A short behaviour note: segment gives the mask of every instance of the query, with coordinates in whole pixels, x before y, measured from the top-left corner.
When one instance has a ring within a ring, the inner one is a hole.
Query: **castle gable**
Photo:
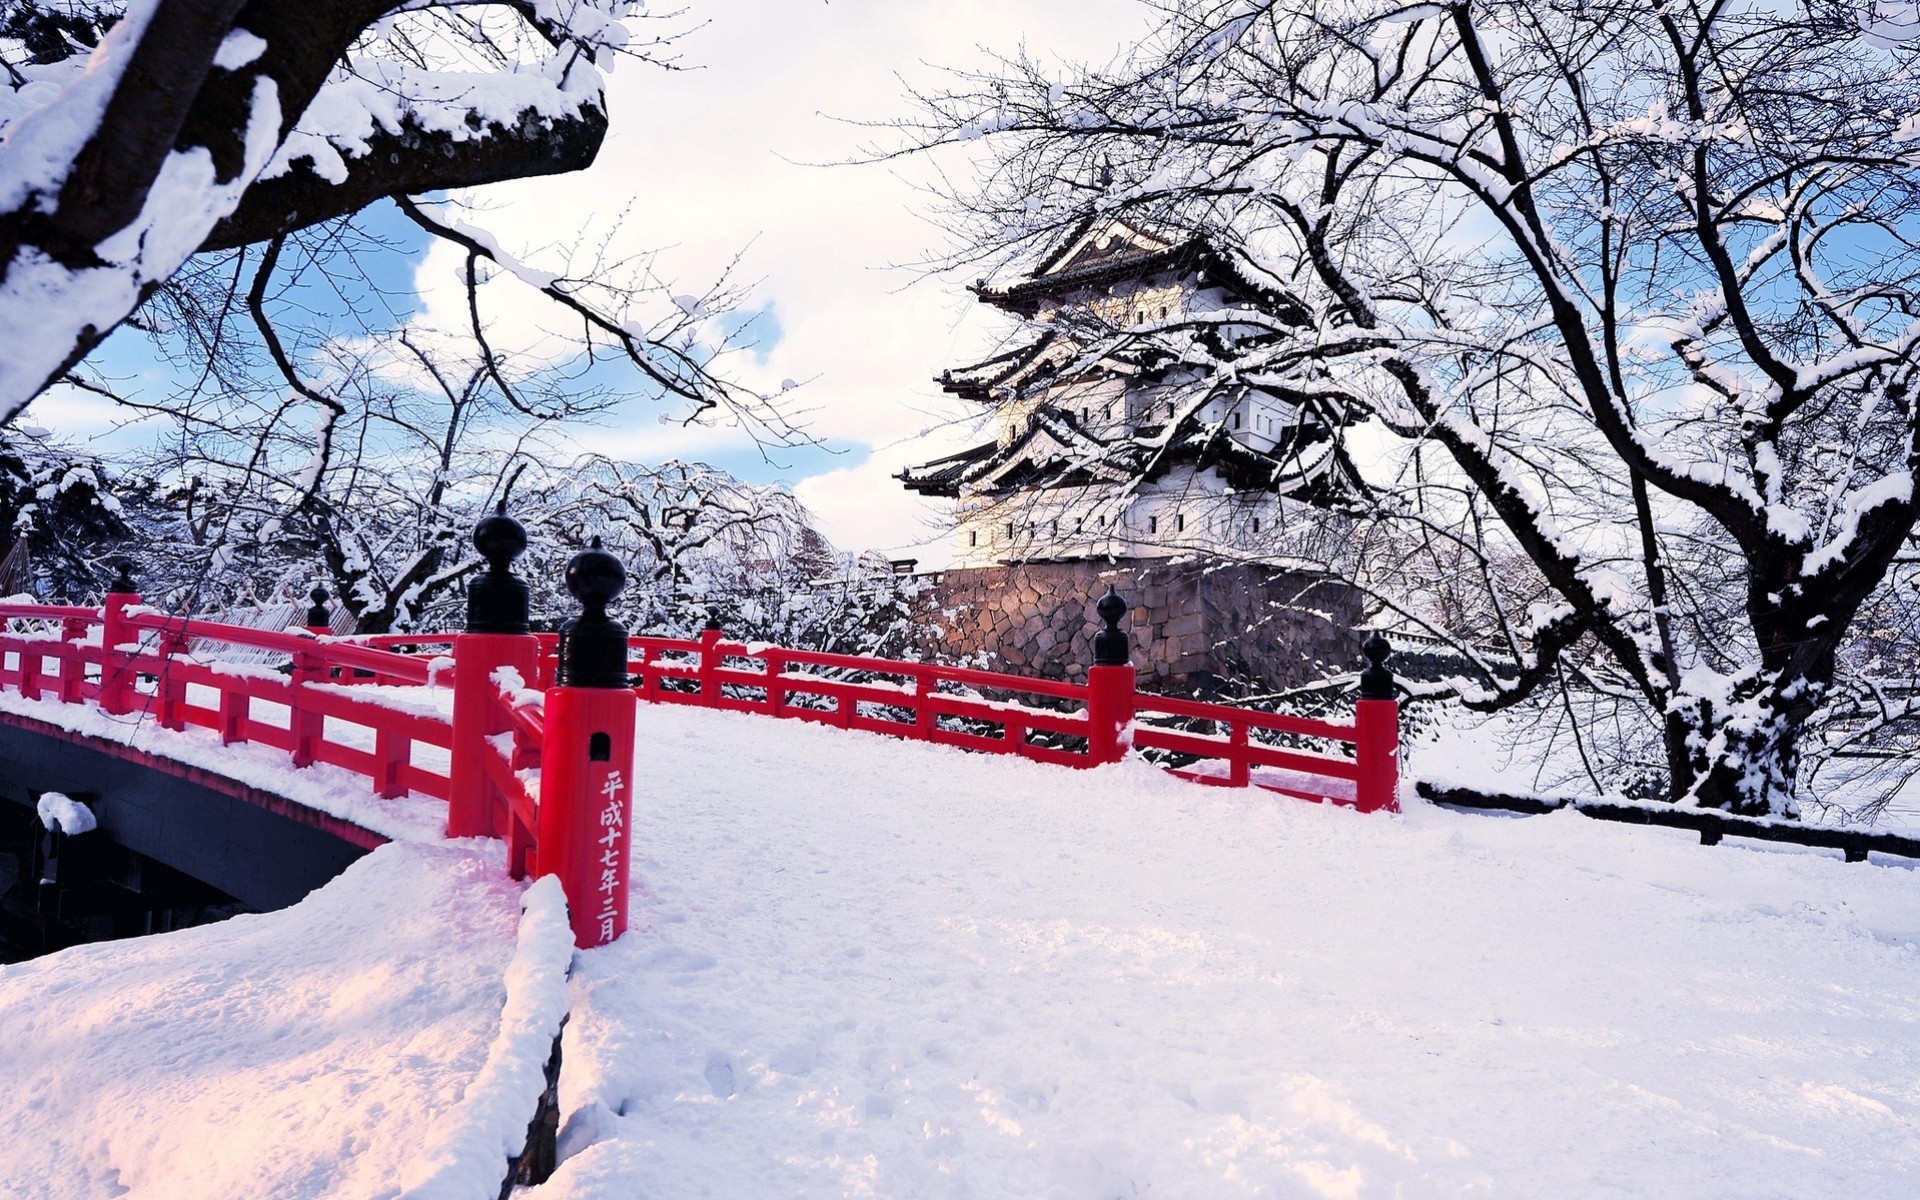
[[[1076,238],[1068,239],[1063,246],[1045,260],[1033,276],[1036,281],[1051,276],[1069,275],[1090,268],[1106,267],[1132,259],[1140,259],[1171,249],[1176,243],[1151,235],[1116,218],[1098,222],[1091,220]]]

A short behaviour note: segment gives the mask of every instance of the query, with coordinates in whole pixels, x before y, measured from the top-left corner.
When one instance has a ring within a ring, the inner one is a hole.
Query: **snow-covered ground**
[[[1835,855],[1733,845],[1703,848],[1687,833],[1603,824],[1570,813],[1522,820],[1415,807],[1396,819],[1188,785],[1138,765],[1079,773],[739,715],[643,708],[634,931],[618,945],[579,956],[563,1086],[565,1164],[537,1197],[1030,1197],[1433,1196],[1912,1197],[1920,1168],[1920,880],[1902,860],[1847,866]]]
[[[522,887],[507,880],[499,847],[395,844],[377,851],[293,908],[152,937],[78,947],[0,971],[0,1195],[21,1200],[334,1200],[394,1196],[408,1183],[425,1183],[475,1124],[475,1083],[501,1034],[509,965],[514,964]],[[506,1157],[494,1150],[484,1168],[496,1190]]]
[[[1534,818],[1470,815],[1419,805],[1386,817],[1189,784],[1138,763],[1083,773],[747,715],[642,707],[633,932],[618,945],[577,956],[562,1083],[564,1164],[526,1200],[819,1197],[1453,1196],[1911,1197],[1920,1171],[1920,877],[1903,859],[1848,866],[1837,854],[1733,843],[1705,849],[1689,833],[1605,824],[1570,813]],[[506,1076],[536,1063],[545,1016],[505,1000],[520,889],[504,879],[497,847],[393,845],[287,912],[0,967],[0,1119],[8,1128],[5,1185],[27,1197],[389,1196],[423,1183],[436,1195],[487,1195],[519,1118],[472,1094]]]

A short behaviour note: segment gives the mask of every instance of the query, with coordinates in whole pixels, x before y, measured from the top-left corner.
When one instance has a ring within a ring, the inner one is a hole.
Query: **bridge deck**
[[[154,937],[85,946],[0,970],[0,1063],[6,1063],[0,1120],[7,1133],[3,1192],[23,1198],[194,1197],[203,1200],[391,1197],[429,1165],[437,1131],[461,1119],[461,1103],[500,1031],[523,887],[507,880],[497,853],[458,847],[396,844],[381,848],[293,908]],[[500,1177],[503,1160],[482,1165]]]
[[[632,934],[579,957],[562,1092],[574,1155],[535,1200],[622,1200],[637,1196],[1103,1197],[1108,1196],[1842,1196],[1907,1200],[1920,1173],[1920,953],[1920,887],[1904,859],[1847,867],[1836,852],[1699,846],[1694,835],[1565,818],[1491,819],[1416,805],[1396,820],[1188,787],[1138,765],[1083,774],[741,715],[642,709]]]

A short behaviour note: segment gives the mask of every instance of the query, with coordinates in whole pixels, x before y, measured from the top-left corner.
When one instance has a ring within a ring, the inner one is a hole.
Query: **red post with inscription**
[[[500,699],[499,673],[504,666],[517,673],[524,687],[536,687],[541,647],[530,630],[528,588],[512,571],[512,563],[528,544],[523,526],[506,514],[504,502],[476,525],[472,537],[476,548],[489,565],[468,586],[466,631],[454,638],[454,696],[449,778],[448,837],[507,836],[512,820],[506,801],[489,772],[487,757],[492,751],[487,739],[509,732],[512,719]]]
[[[558,875],[567,899],[576,945],[585,948],[607,945],[627,929],[634,783],[633,768],[636,697],[628,685],[626,629],[606,614],[606,606],[623,590],[627,574],[617,558],[601,549],[598,538],[569,562],[565,583],[586,611],[562,627],[555,686],[546,693],[537,842],[539,873]]]
[[[1370,664],[1360,676],[1360,689],[1355,712],[1356,767],[1355,806],[1360,812],[1399,811],[1398,785],[1399,716],[1395,680],[1385,661],[1392,649],[1386,639],[1376,632],[1363,643],[1362,651]]]

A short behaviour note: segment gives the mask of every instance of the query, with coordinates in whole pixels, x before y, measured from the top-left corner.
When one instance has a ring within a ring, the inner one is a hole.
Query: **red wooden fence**
[[[298,768],[320,761],[361,774],[379,796],[419,794],[449,801],[449,834],[503,836],[514,877],[541,873],[539,843],[556,839],[556,812],[588,812],[590,798],[573,798],[543,815],[538,775],[544,752],[569,746],[565,779],[577,777],[571,746],[586,734],[547,728],[546,701],[556,690],[554,635],[480,634],[330,638],[304,630],[278,632],[179,617],[140,607],[138,596],[110,593],[103,608],[0,603],[0,685],[27,696],[70,704],[94,702],[107,714],[147,716],[168,729],[207,728],[225,743],[248,742],[283,749]],[[1174,757],[1173,774],[1210,785],[1259,788],[1368,810],[1397,809],[1398,706],[1391,700],[1360,700],[1350,724],[1137,693],[1131,666],[1092,666],[1084,684],[969,669],[739,643],[711,629],[697,639],[629,638],[631,693],[641,701],[766,714],[1072,767],[1116,762],[1132,748]],[[285,668],[221,662],[222,646],[286,655]],[[453,688],[453,713],[399,688]],[[604,702],[579,711],[625,711]],[[563,878],[572,899],[585,884]]]
[[[1163,751],[1187,760],[1172,773],[1207,785],[1259,787],[1312,800],[1352,804],[1364,811],[1397,810],[1397,703],[1362,700],[1353,723],[1313,719],[1135,692],[1132,668],[1094,668],[1090,683],[1080,684],[970,669],[738,643],[710,629],[699,639],[632,637],[629,670],[643,701],[761,713],[1074,767],[1091,767],[1122,757],[1126,748]],[[551,676],[551,643],[543,654],[543,672]],[[1113,714],[1096,720],[1103,706]]]

